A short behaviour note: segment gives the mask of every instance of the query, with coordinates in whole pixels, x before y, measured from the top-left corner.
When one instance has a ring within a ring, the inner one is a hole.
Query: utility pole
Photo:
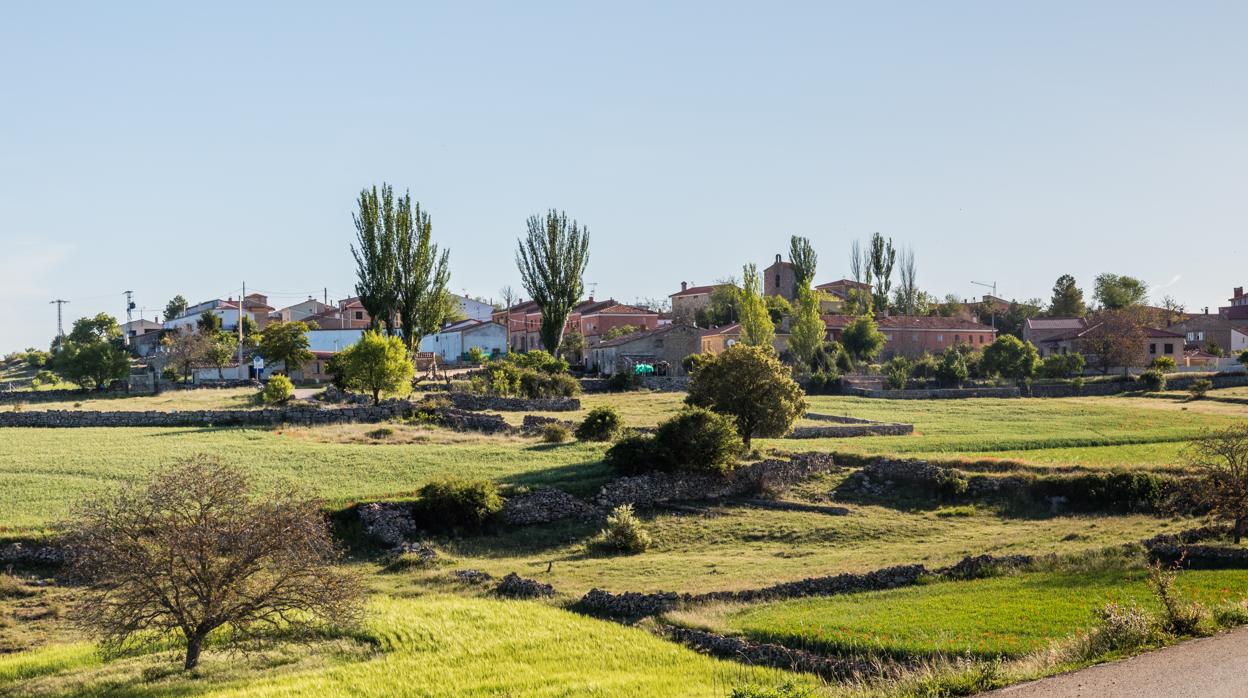
[[[70,301],[61,299],[57,299],[49,302],[57,305],[57,337],[64,337],[62,318],[62,306]]]
[[[133,320],[132,314],[135,304],[132,300],[133,292],[131,289],[123,292],[126,298],[126,313],[127,325],[129,325]],[[130,329],[127,329],[127,331],[123,333],[123,341],[126,347],[130,345]]]
[[[244,350],[243,317],[244,309],[245,305],[244,300],[246,296],[245,280],[242,285],[242,294],[240,295],[238,321],[238,366],[236,378],[241,378],[243,371],[243,348]]]

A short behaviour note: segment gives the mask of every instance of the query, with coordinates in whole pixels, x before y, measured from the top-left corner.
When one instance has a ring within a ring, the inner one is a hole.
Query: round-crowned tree
[[[753,436],[778,437],[788,433],[794,423],[806,410],[805,393],[791,377],[791,371],[765,348],[736,344],[702,366],[691,378],[687,403],[732,417],[747,450]]]
[[[1005,378],[1020,380],[1031,378],[1035,374],[1040,362],[1037,350],[1030,342],[1025,342],[1012,335],[1003,335],[983,350],[982,362],[987,372],[997,374]]]

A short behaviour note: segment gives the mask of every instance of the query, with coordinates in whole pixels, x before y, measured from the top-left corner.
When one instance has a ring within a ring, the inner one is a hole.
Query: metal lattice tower
[[[132,301],[133,291],[130,290],[123,292],[126,298],[126,310],[127,324],[133,321],[132,314],[133,310],[136,306],[134,302]]]
[[[57,305],[57,337],[64,337],[62,317],[62,306],[70,301],[61,299],[57,299],[49,302]]]

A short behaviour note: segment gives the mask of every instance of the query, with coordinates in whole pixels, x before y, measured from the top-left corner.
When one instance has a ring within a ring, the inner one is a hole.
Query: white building
[[[479,348],[489,357],[507,352],[507,332],[504,325],[488,321],[469,319],[445,327],[437,333],[422,338],[419,347],[419,351],[437,354],[444,363],[459,363],[465,360],[469,351],[473,348]]]
[[[495,309],[493,305],[456,294],[451,294],[455,299],[459,305],[461,311],[466,319],[489,322]]]
[[[222,329],[227,330],[237,330],[239,321],[239,309],[236,301],[215,299],[207,301],[188,307],[186,311],[175,318],[164,320],[163,327],[168,330],[188,328],[194,331],[201,316],[204,312],[210,312],[220,318]]]
[[[336,353],[358,342],[361,338],[364,330],[360,329],[333,329],[321,330],[308,330],[306,334],[309,344],[309,350],[315,353],[321,352]]]

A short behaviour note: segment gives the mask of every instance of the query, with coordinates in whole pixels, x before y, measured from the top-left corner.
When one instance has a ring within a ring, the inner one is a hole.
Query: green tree
[[[610,340],[636,333],[643,329],[637,325],[626,324],[609,329],[603,336],[605,340]],[[582,336],[582,342],[585,340]]]
[[[261,333],[258,349],[261,356],[269,363],[283,362],[287,375],[315,357],[309,349],[309,343],[306,333],[310,328],[309,324],[299,321],[290,322],[269,322]]]
[[[739,295],[741,339],[745,345],[763,347],[774,352],[775,331],[765,300],[761,294],[760,280],[756,265],[752,263],[744,266],[743,285]]]
[[[205,362],[217,368],[219,379],[223,379],[223,369],[237,353],[238,345],[238,339],[236,335],[230,332],[217,331],[203,343],[203,352],[202,357]]]
[[[448,251],[439,252],[437,245],[431,242],[431,222],[429,214],[417,203],[413,206],[410,195],[405,193],[396,203],[394,224],[396,272],[396,307],[403,336],[409,350],[415,352],[423,335],[434,333],[440,328],[447,316],[448,284],[449,280]]]
[[[518,241],[516,260],[525,289],[543,314],[539,333],[543,347],[552,352],[559,352],[568,316],[583,292],[583,274],[588,261],[589,230],[579,225],[577,221],[568,219],[565,213],[550,209],[544,217],[534,215],[527,220],[527,236]]]
[[[870,277],[874,279],[873,294],[873,312],[880,313],[887,311],[889,297],[892,281],[892,273],[896,257],[896,253],[890,237],[887,241],[880,233],[876,232],[872,237],[869,253],[870,267]]]
[[[789,258],[795,277],[795,284],[797,288],[807,287],[814,281],[817,263],[817,256],[808,238],[795,235],[791,236]]]
[[[52,368],[60,377],[83,386],[103,390],[114,380],[126,377],[129,373],[129,364],[123,341],[121,329],[116,320],[104,312],[92,317],[85,317],[75,321],[72,330],[61,342],[53,357]]]
[[[1138,309],[1124,308],[1099,311],[1091,318],[1090,327],[1081,337],[1079,349],[1103,374],[1107,374],[1110,368],[1121,367],[1126,375],[1130,368],[1144,365],[1146,358],[1145,346],[1147,339],[1144,315]]]
[[[342,381],[348,389],[371,394],[376,405],[380,402],[382,394],[405,395],[410,392],[415,370],[403,341],[397,337],[384,335],[375,331],[368,331],[363,334],[360,340],[338,353],[337,367],[342,372]]]
[[[779,362],[770,348],[738,344],[729,348],[713,360],[703,365],[692,375],[686,403],[732,417],[747,450],[753,436],[780,437],[787,433],[807,408],[804,394],[785,366]]]
[[[398,308],[399,278],[397,220],[393,191],[390,185],[383,183],[380,192],[376,186],[361,191],[358,198],[358,211],[352,216],[357,232],[356,242],[350,248],[357,265],[357,280],[355,289],[361,303],[369,314],[374,328],[384,325],[389,335],[394,333]]]
[[[222,318],[210,310],[205,310],[199,317],[196,322],[196,326],[199,332],[208,335],[215,333],[221,330],[222,326]]]
[[[1074,277],[1068,274],[1064,274],[1058,278],[1054,286],[1047,314],[1053,317],[1083,317],[1087,313],[1082,291],[1077,285]]]
[[[1103,309],[1116,310],[1145,303],[1147,299],[1148,288],[1146,283],[1136,278],[1108,273],[1103,273],[1096,278],[1094,296]]]
[[[164,320],[170,320],[180,316],[188,309],[188,302],[183,296],[179,294],[169,301],[166,306],[164,312]]]
[[[1007,378],[1018,380],[1028,379],[1034,376],[1040,362],[1037,350],[1030,342],[1025,342],[1012,335],[1001,335],[991,344],[983,350],[983,366],[986,371]]]
[[[1150,367],[1164,373],[1170,373],[1175,371],[1177,367],[1177,362],[1172,358],[1168,356],[1158,356],[1150,363]]]
[[[699,327],[711,327],[727,325],[739,321],[740,286],[734,277],[718,280],[712,291],[707,306],[699,310],[695,319]]]
[[[879,353],[887,339],[885,335],[879,331],[876,321],[869,315],[862,315],[853,320],[842,332],[840,340],[845,351],[856,361],[869,361]]]
[[[1022,303],[1012,301],[1004,313],[999,314],[996,318],[996,327],[999,333],[1011,335],[1022,340],[1027,320],[1037,316],[1041,313],[1041,299],[1035,298]]]
[[[794,320],[791,329],[788,347],[795,365],[800,372],[804,373],[808,370],[817,351],[824,343],[827,329],[819,311],[819,303],[815,290],[802,286],[797,289],[797,302]]]
[[[578,363],[583,359],[587,346],[587,342],[584,335],[575,328],[565,333],[560,349],[561,355],[571,361]],[[633,328],[627,325],[622,327],[609,330],[605,339],[613,339],[612,333],[618,330],[626,328]],[[627,332],[614,336],[623,336]]]
[[[1215,340],[1211,339],[1206,342],[1203,348],[1204,352],[1216,357],[1223,357],[1225,353],[1224,349]]]
[[[192,369],[204,356],[208,339],[207,335],[190,331],[189,328],[174,329],[161,337],[162,355],[167,365],[172,367],[176,375],[181,375],[184,381],[189,379]]]
[[[968,378],[970,372],[963,354],[954,347],[949,347],[942,353],[940,361],[936,368],[936,379],[946,386],[958,387]]]
[[[1237,361],[1247,369],[1248,369],[1248,350],[1243,350],[1239,355]]]

